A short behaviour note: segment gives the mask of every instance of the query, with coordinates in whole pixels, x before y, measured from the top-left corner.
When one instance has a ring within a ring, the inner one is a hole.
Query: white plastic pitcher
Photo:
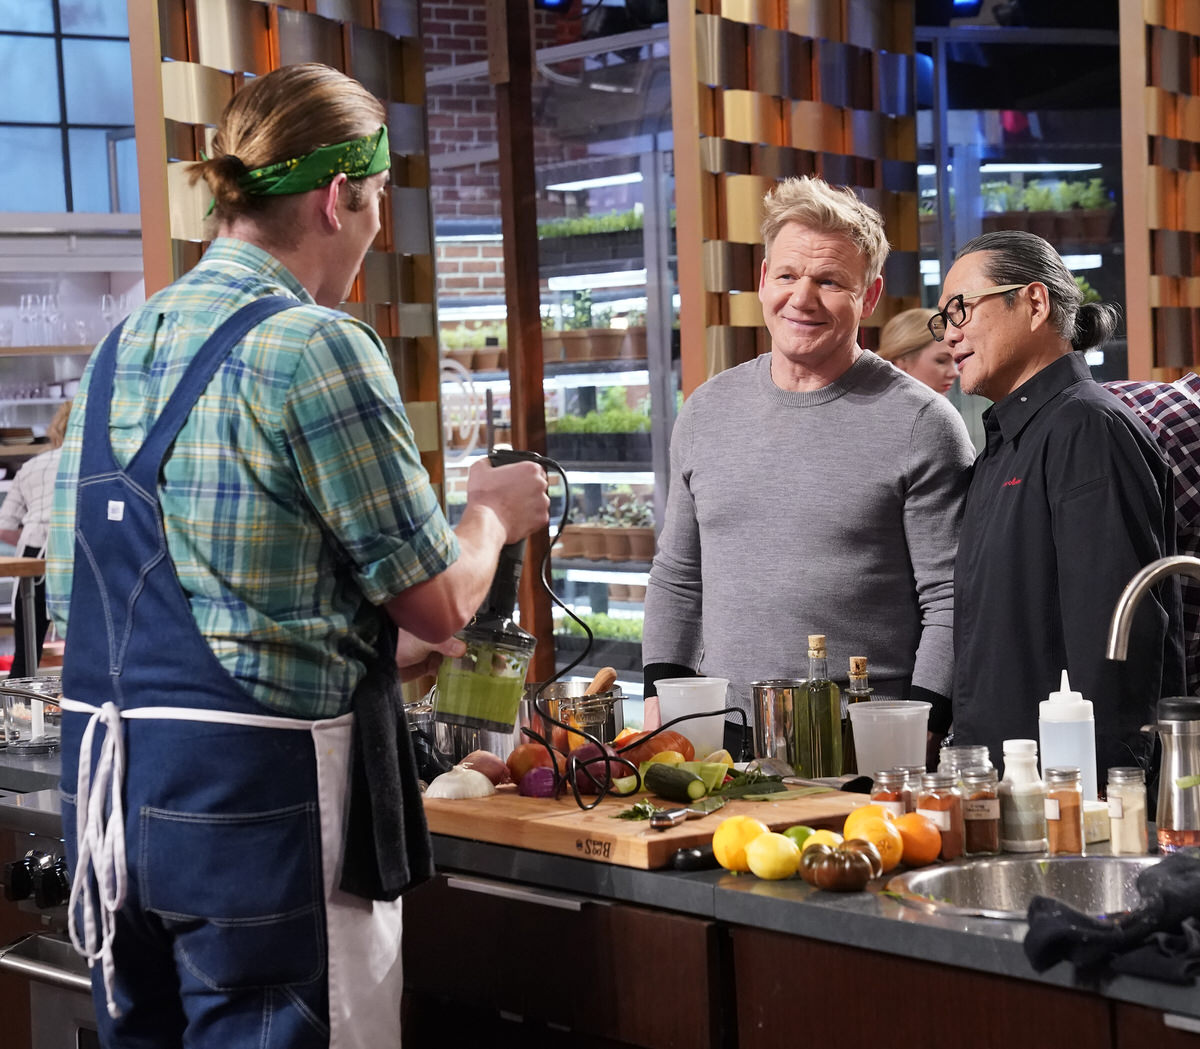
[[[932,704],[922,701],[881,700],[877,701],[850,704],[848,710],[851,720],[858,767],[861,774],[872,776],[878,771],[900,766],[924,765],[926,760],[926,741],[928,718]]]
[[[724,734],[726,698],[729,683],[727,679],[712,677],[688,677],[658,680],[656,687],[658,692],[660,723],[664,724],[679,716],[701,711],[717,711],[713,715],[680,722],[673,728],[690,741],[695,749],[695,758],[699,760],[724,747]]]

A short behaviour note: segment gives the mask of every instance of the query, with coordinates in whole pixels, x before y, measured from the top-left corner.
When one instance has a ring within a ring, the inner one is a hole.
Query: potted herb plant
[[[982,219],[982,232],[989,232],[1007,229],[1025,229],[1027,225],[1026,215],[1021,209],[1021,188],[1010,182],[997,180],[983,183],[981,189],[984,211]]]
[[[1028,231],[1052,242],[1057,238],[1058,220],[1057,213],[1060,209],[1059,199],[1060,195],[1059,188],[1061,183],[1055,180],[1039,180],[1031,183],[1024,189],[1023,200],[1025,209],[1028,213]]]
[[[611,327],[612,312],[610,308],[604,307],[592,310],[592,325],[589,332],[590,337],[588,352],[588,359],[597,360],[605,360],[616,359],[620,357],[625,334],[623,330]]]
[[[1110,239],[1112,222],[1115,211],[1115,202],[1110,197],[1101,178],[1091,178],[1081,194],[1079,203],[1083,211],[1083,239],[1090,242],[1106,242]]]
[[[563,327],[558,333],[563,345],[563,358],[568,361],[587,360],[590,356],[592,316],[592,304],[591,293],[586,289],[580,289],[573,292],[571,300],[562,305]]]
[[[630,310],[626,315],[626,326],[620,354],[620,358],[643,360],[647,358],[645,312],[641,310]]]

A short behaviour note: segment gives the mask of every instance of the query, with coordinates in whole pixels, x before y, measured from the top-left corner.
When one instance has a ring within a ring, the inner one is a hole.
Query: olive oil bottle
[[[796,731],[807,736],[807,740],[797,739],[796,752],[802,767],[796,771],[809,778],[841,775],[842,768],[842,734],[840,689],[828,676],[826,641],[825,635],[809,635],[809,675],[804,687],[807,703],[806,718],[796,718]]]
[[[853,774],[858,773],[852,726],[849,715],[849,706],[853,703],[869,701],[873,692],[868,683],[867,657],[854,656],[849,659],[849,684],[842,697],[841,711],[842,753],[842,774]]]

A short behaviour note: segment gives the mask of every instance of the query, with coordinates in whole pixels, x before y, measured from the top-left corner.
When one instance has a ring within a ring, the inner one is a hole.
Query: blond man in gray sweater
[[[888,247],[880,215],[849,192],[811,177],[783,181],[766,197],[763,230],[766,251],[758,292],[771,342],[770,353],[714,376],[687,399],[672,435],[672,486],[647,593],[643,653],[648,696],[662,677],[699,672],[731,679],[731,702],[750,712],[751,680],[807,676],[807,634],[827,635],[831,677],[846,679],[849,655],[867,655],[877,695],[932,700],[931,730],[940,734],[948,727],[952,676],[953,568],[963,496],[974,453],[964,423],[945,398],[857,344],[859,323],[879,302]]]

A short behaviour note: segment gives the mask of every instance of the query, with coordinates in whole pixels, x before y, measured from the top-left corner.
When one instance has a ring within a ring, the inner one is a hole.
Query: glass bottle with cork
[[[1139,767],[1113,767],[1108,770],[1107,803],[1110,822],[1110,850],[1112,854],[1131,855],[1145,854],[1148,850],[1147,803],[1144,770]]]
[[[1080,768],[1072,766],[1058,766],[1045,769],[1046,794],[1045,813],[1049,851],[1051,855],[1082,855],[1084,851],[1083,806],[1083,778]]]
[[[868,683],[867,657],[851,656],[849,662],[849,684],[841,698],[842,738],[842,774],[854,774],[860,772],[867,775],[873,775],[878,770],[858,770],[854,744],[852,724],[849,717],[849,704],[870,701],[873,690]]]
[[[796,738],[795,750],[800,762],[799,774],[810,778],[839,776],[842,769],[841,701],[839,687],[828,677],[826,635],[808,635],[809,674],[804,687],[807,710],[807,718],[794,715]]]
[[[957,786],[955,773],[940,772],[926,773],[922,778],[922,785],[916,811],[934,821],[941,833],[941,847],[939,858],[943,860],[958,859],[963,853],[964,829],[962,795]]]
[[[1038,750],[1036,740],[1012,739],[1003,741],[1004,769],[999,786],[1001,848],[1006,852],[1028,853],[1045,851],[1047,847],[1045,812],[1045,786],[1038,772]]]
[[[999,854],[1000,848],[1000,809],[996,771],[989,766],[975,766],[963,769],[960,773],[963,786],[964,854],[970,856]]]

